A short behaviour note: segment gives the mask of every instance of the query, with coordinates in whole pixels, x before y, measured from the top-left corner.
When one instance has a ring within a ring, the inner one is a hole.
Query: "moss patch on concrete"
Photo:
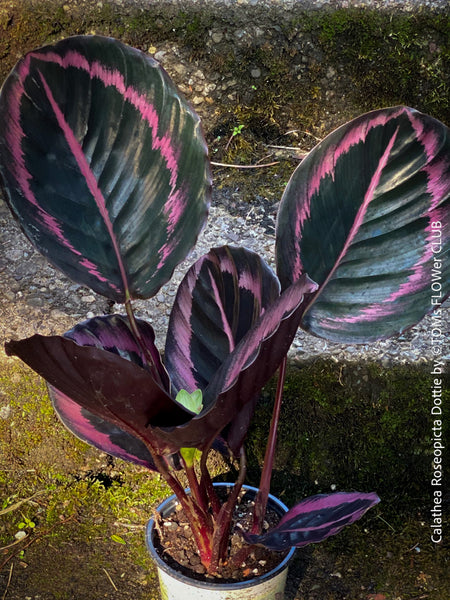
[[[7,359],[0,353],[1,416],[0,421],[0,589],[6,590],[8,581],[8,599],[39,596],[46,599],[95,598],[125,598],[157,597],[156,574],[145,548],[144,527],[154,509],[170,492],[158,476],[111,458],[76,439],[57,420],[41,379],[15,359]],[[18,543],[15,536],[21,530],[27,536]]]
[[[445,12],[435,12],[424,9],[413,12],[380,11],[367,8],[311,11],[297,10],[261,13],[257,7],[245,7],[245,22],[239,22],[239,14],[225,9],[161,3],[119,6],[111,2],[89,3],[24,0],[0,9],[0,79],[4,78],[21,54],[35,47],[69,35],[94,33],[114,36],[145,51],[169,40],[188,52],[192,60],[202,59],[206,68],[223,76],[230,74],[239,80],[242,102],[238,102],[241,121],[247,120],[262,132],[266,124],[270,130],[259,135],[272,138],[274,131],[270,126],[283,125],[291,106],[297,117],[302,116],[307,126],[317,126],[316,110],[325,109],[327,102],[326,71],[332,64],[337,70],[336,80],[350,80],[353,85],[345,88],[344,104],[351,102],[368,109],[392,103],[406,103],[446,121],[450,121],[450,15]],[[235,38],[207,47],[211,30],[233,30],[255,24],[271,34],[257,41],[239,44]],[[307,76],[298,77],[299,54],[307,57],[307,48],[316,48],[314,60],[308,60]],[[252,67],[257,67],[262,74],[256,80],[252,74]],[[244,119],[244,108],[250,112]],[[329,81],[330,89],[336,84]]]
[[[450,115],[449,75],[450,59],[450,14],[446,13],[435,13],[425,10],[408,13],[355,9],[341,9],[314,17],[309,26],[317,37],[325,54],[327,62],[339,68],[343,66],[353,84],[349,94],[360,105],[369,111],[375,104],[388,105],[401,103],[416,107],[448,123]]]
[[[432,435],[431,408],[431,378],[428,367],[402,366],[387,369],[371,363],[337,364],[331,361],[291,363],[287,377],[272,491],[290,506],[305,496],[334,490],[378,491],[382,502],[360,521],[322,544],[298,551],[289,577],[287,599],[369,600],[377,593],[390,600],[424,596],[430,600],[441,600],[450,594],[445,546],[432,543],[430,537]],[[2,358],[0,362],[1,405],[0,438],[0,586],[9,588],[7,597],[13,600],[37,594],[46,599],[158,598],[155,570],[145,550],[143,527],[157,504],[170,493],[159,477],[98,452],[72,437],[56,420],[41,380],[15,359]],[[247,443],[249,468],[248,484],[257,485],[275,389],[275,380],[264,390]],[[444,439],[448,438],[449,386],[446,378],[443,406]],[[18,530],[26,531],[27,538],[12,546]],[[448,531],[448,508],[444,508],[444,531]],[[221,465],[220,479],[233,480]]]
[[[450,586],[445,574],[449,566],[445,544],[436,544],[431,541],[431,511],[433,507],[432,470],[432,377],[427,366],[397,366],[387,369],[373,363],[334,364],[331,360],[292,365],[287,376],[273,485],[273,491],[289,506],[309,495],[339,491],[377,491],[382,502],[360,521],[322,544],[298,551],[295,580],[300,587],[299,598],[372,598],[371,593],[390,600],[422,597],[439,600],[450,595]],[[266,389],[249,437],[250,477],[252,485],[257,485],[276,382]],[[446,376],[442,401],[442,439],[448,439],[450,378]],[[444,500],[443,529],[449,531],[448,503]],[[443,471],[448,473],[448,453]]]

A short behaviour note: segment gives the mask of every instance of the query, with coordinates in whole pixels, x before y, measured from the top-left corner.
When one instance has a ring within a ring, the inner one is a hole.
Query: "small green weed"
[[[33,529],[36,527],[36,523],[30,519],[26,516],[22,514],[22,518],[23,520],[18,523],[17,526],[19,530],[29,529]]]

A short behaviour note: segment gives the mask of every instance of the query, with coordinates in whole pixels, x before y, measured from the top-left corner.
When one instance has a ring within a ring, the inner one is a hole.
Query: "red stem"
[[[143,440],[146,444],[152,456],[155,465],[158,471],[164,478],[171,489],[176,496],[182,507],[189,522],[200,556],[202,564],[208,569],[210,567],[212,551],[213,526],[211,516],[200,507],[193,496],[188,496],[180,482],[175,476],[171,474],[165,463],[147,440]]]
[[[240,456],[240,468],[239,475],[226,501],[222,506],[219,514],[216,520],[215,525],[212,543],[212,555],[210,568],[207,573],[212,574],[216,572],[221,562],[225,564],[227,557],[227,553],[232,519],[237,500],[246,476],[246,458],[244,449],[241,447]]]
[[[194,498],[202,510],[206,513],[208,510],[208,498],[203,486],[200,485],[195,471],[194,467],[189,465],[185,463],[183,458],[183,463],[184,469],[187,475],[188,480],[191,494]]]
[[[218,515],[222,506],[214,488],[207,465],[207,460],[210,448],[210,444],[202,453],[200,464],[201,474],[201,487],[202,491],[206,494],[210,504],[213,512],[214,518],[217,518]]]
[[[149,441],[141,437],[151,454],[158,472],[162,475],[182,506],[190,525],[200,556],[202,564],[209,570],[212,553],[213,524],[211,516],[207,510],[207,501],[206,494],[201,492],[193,469],[186,469],[192,492],[190,496],[187,495],[177,477],[172,474],[164,461]],[[153,377],[162,389],[166,389],[151,353],[145,345],[136,322],[130,298],[127,291],[125,306],[131,329],[136,340],[143,352]]]
[[[266,446],[266,450],[259,488],[255,501],[254,512],[254,517],[252,529],[252,534],[260,534],[261,532],[267,505],[274,459],[277,437],[277,432],[279,421],[286,372],[287,358],[287,354],[280,365],[275,401],[272,416],[268,441]]]

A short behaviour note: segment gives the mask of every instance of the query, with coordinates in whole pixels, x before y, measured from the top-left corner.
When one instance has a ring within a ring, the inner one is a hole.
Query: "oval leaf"
[[[190,393],[185,390],[181,389],[177,394],[175,400],[183,406],[192,412],[196,414],[200,413],[203,407],[202,400],[202,391],[198,389],[191,393]]]
[[[273,550],[280,551],[286,550],[292,547],[301,547],[313,543],[321,542],[328,537],[339,533],[345,526],[350,524],[362,517],[364,513],[380,501],[379,497],[374,493],[363,493],[355,492],[351,493],[339,492],[332,494],[320,494],[307,498],[286,513],[275,528],[262,535],[244,533],[244,537],[248,543],[259,543]]]
[[[210,178],[206,144],[201,131],[198,117],[178,92],[162,68],[151,57],[116,40],[97,36],[76,36],[31,52],[19,61],[3,85],[0,96],[0,168],[8,204],[32,243],[57,267],[74,280],[117,302],[124,302],[128,295],[133,298],[150,298],[170,277],[175,267],[193,246],[206,218],[209,200]]]
[[[138,438],[109,420],[99,417],[76,403],[68,396],[48,384],[49,395],[53,406],[60,420],[69,431],[81,440],[110,455],[145,467],[154,471],[155,467],[151,455],[143,442]]]
[[[202,449],[212,442],[222,430],[241,414],[245,414],[248,405],[254,407],[254,399],[275,372],[288,351],[297,330],[300,319],[304,309],[304,295],[314,292],[317,286],[305,276],[291,286],[270,305],[251,329],[244,336],[224,361],[204,391],[203,396],[204,410],[189,421],[176,427],[158,429],[158,434],[169,442],[180,447],[194,447]],[[247,415],[240,432],[233,431],[234,451],[238,448],[245,436],[250,420]]]
[[[339,128],[324,139],[296,169],[283,195],[277,222],[277,271],[284,288],[305,272],[321,286],[301,322],[302,328],[322,337],[341,342],[362,342],[390,336],[412,326],[431,310],[430,287],[435,267],[442,287],[442,299],[448,294],[450,238],[450,137],[448,128],[437,120],[406,107],[395,107],[365,114]]]
[[[279,295],[280,287],[277,277],[263,260],[255,253],[246,249],[224,246],[212,250],[201,258],[189,269],[180,285],[170,316],[165,352],[165,363],[175,390],[185,389],[191,392],[198,388],[204,390],[224,361],[244,336],[254,325],[265,310]]]
[[[48,385],[50,397],[55,411],[64,425],[75,435],[80,439],[111,455],[146,467],[154,470],[154,464],[148,449],[141,440],[107,418],[101,418],[78,404],[69,397],[52,386]],[[131,331],[127,317],[118,315],[110,315],[102,317],[96,317],[77,325],[71,330],[64,334],[65,338],[73,340],[79,345],[97,347],[122,357],[142,367],[146,365],[146,358],[141,347],[137,343]],[[136,321],[142,341],[150,352],[162,380],[168,385],[168,379],[160,360],[160,356],[154,344],[154,333],[152,327],[143,320]]]

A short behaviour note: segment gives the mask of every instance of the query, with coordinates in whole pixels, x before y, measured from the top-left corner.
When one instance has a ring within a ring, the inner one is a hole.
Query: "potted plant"
[[[126,315],[101,315],[79,324],[62,336],[35,336],[6,344],[6,354],[18,356],[47,380],[53,405],[64,424],[77,436],[108,453],[159,472],[171,488],[192,536],[205,582],[198,584],[212,598],[232,597],[226,568],[246,565],[239,596],[245,597],[246,589],[256,579],[248,564],[254,550],[264,546],[279,555],[283,579],[290,549],[323,540],[359,518],[379,500],[375,493],[341,492],[309,497],[290,510],[275,502],[279,522],[264,530],[287,354],[298,327],[331,340],[356,343],[391,336],[415,324],[432,309],[430,297],[433,234],[439,229],[442,259],[449,246],[450,137],[444,124],[402,105],[365,114],[339,128],[322,141],[297,167],[283,195],[276,224],[276,275],[258,255],[243,248],[223,247],[213,249],[191,266],[180,285],[171,313],[163,360],[156,346],[152,326],[135,316],[132,301],[154,296],[194,245],[207,217],[211,184],[207,149],[197,116],[160,66],[150,57],[113,39],[96,36],[76,36],[31,52],[21,59],[5,82],[0,93],[0,169],[7,202],[28,238],[54,265],[77,282],[125,307]],[[252,514],[245,527],[231,531],[246,473],[244,442],[260,390],[279,369],[279,379],[260,488],[252,491]],[[213,447],[239,460],[239,476],[223,493],[214,486],[207,461]],[[237,554],[230,555],[230,538],[239,539]],[[274,580],[276,568],[261,577],[264,583]],[[153,545],[159,531],[150,530],[148,544]],[[263,597],[274,598],[279,590],[270,589]]]

